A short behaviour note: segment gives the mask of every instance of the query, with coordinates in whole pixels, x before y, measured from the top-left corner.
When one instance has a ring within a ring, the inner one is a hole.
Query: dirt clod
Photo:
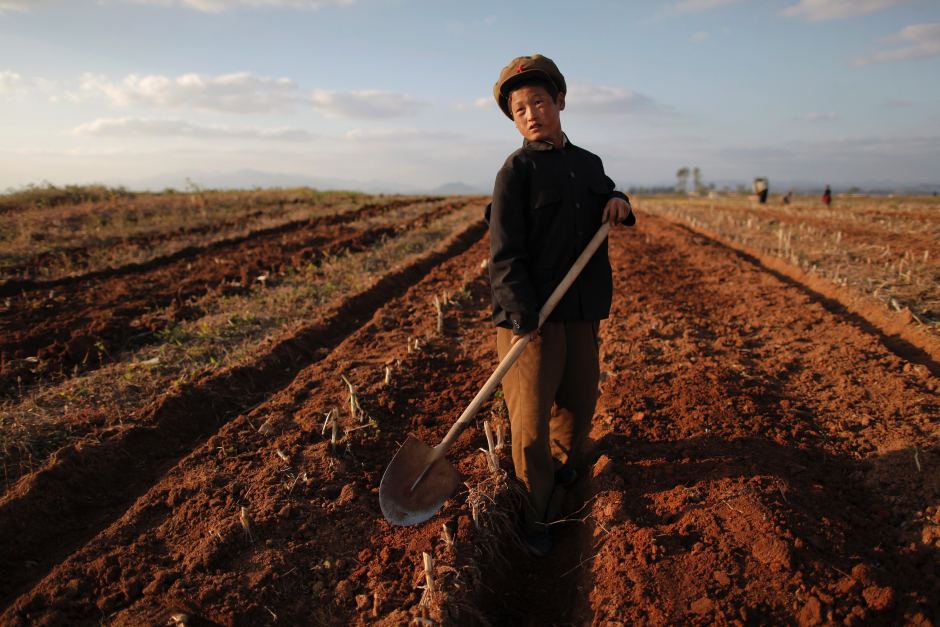
[[[875,586],[869,586],[863,590],[862,594],[868,607],[874,611],[881,612],[889,610],[894,606],[895,598],[895,594],[893,588],[889,587]]]

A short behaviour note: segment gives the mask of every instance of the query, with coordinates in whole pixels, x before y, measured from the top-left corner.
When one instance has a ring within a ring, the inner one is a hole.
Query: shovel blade
[[[428,465],[433,449],[410,434],[389,464],[382,478],[379,489],[380,506],[384,517],[392,524],[403,526],[419,524],[433,517],[460,484],[462,475],[444,458],[438,459],[412,491],[412,486]]]

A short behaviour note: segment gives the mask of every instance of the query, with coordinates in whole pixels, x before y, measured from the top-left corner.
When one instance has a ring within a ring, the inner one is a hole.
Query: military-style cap
[[[508,96],[514,86],[525,80],[535,78],[551,82],[562,94],[567,92],[565,80],[555,64],[552,60],[539,54],[535,54],[531,56],[523,56],[513,59],[507,66],[503,68],[493,89],[494,96],[501,110],[512,120],[512,115],[509,109]]]

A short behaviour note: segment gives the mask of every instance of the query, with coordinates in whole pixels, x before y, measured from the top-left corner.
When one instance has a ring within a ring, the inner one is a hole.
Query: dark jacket
[[[513,329],[518,335],[537,329],[539,310],[601,225],[602,212],[609,199],[615,197],[626,199],[625,195],[614,190],[614,183],[605,173],[599,157],[568,142],[559,149],[548,142],[524,142],[522,147],[509,156],[497,175],[491,205],[487,207],[491,248],[489,268],[493,301],[493,319],[495,324]],[[608,317],[612,298],[612,280],[606,240],[549,317],[549,321],[600,320]],[[636,219],[631,212],[625,224],[633,225]]]

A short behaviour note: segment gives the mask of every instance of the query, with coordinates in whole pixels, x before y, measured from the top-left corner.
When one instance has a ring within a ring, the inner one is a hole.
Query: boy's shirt
[[[539,309],[573,264],[600,226],[603,209],[610,198],[617,197],[626,200],[626,196],[614,190],[614,183],[605,173],[599,157],[570,143],[565,135],[562,148],[543,141],[524,141],[523,147],[509,156],[497,175],[491,206],[487,208],[491,245],[489,268],[493,299],[493,320],[499,326],[511,327],[517,333],[526,333],[537,328]],[[549,321],[600,320],[608,317],[612,298],[612,281],[606,240],[549,317]],[[625,223],[632,225],[635,221],[632,212]]]

